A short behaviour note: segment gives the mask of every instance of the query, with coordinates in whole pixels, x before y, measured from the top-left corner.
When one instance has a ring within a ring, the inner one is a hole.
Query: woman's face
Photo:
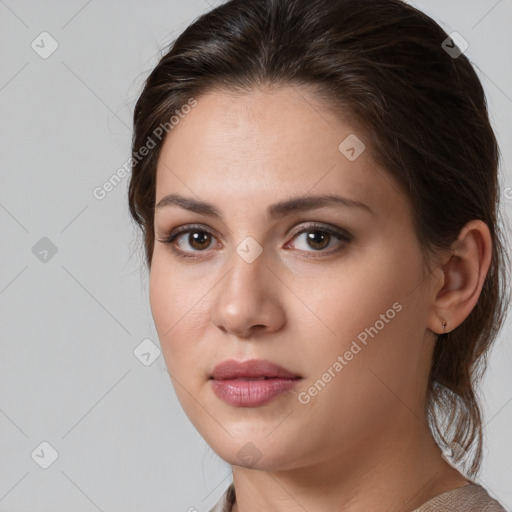
[[[156,205],[172,193],[197,206],[194,211],[169,199],[155,210],[155,243],[150,276],[151,307],[162,350],[177,396],[190,420],[212,448],[228,463],[262,469],[291,469],[376,449],[411,425],[419,427],[434,335],[426,326],[431,309],[432,275],[425,275],[418,242],[413,229],[410,205],[387,173],[375,164],[363,134],[322,108],[307,88],[285,87],[238,96],[219,92],[205,94],[167,136],[157,166]],[[222,383],[211,378],[216,365],[228,359],[240,361],[263,359],[285,368],[300,379],[272,379],[283,391],[270,398],[265,389],[275,384],[250,382]],[[333,201],[322,205],[296,203],[294,207],[273,207],[281,202],[335,195],[366,206]],[[161,242],[178,228],[190,228],[169,243]],[[218,396],[217,387],[232,397],[231,403]]]

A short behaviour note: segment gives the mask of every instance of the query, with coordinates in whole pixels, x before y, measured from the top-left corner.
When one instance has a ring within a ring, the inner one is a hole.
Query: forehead
[[[162,147],[157,167],[157,184],[156,203],[167,194],[176,193],[203,198],[226,205],[236,199],[266,209],[266,204],[301,194],[323,194],[334,193],[370,204],[378,210],[386,206],[392,194],[400,195],[398,188],[386,172],[378,167],[371,156],[371,149],[361,133],[330,110],[315,97],[311,89],[293,86],[269,90],[258,90],[245,94],[234,94],[227,92],[211,92],[196,99],[198,104],[185,115],[167,136]],[[346,147],[352,145],[357,153],[355,159],[347,158]]]

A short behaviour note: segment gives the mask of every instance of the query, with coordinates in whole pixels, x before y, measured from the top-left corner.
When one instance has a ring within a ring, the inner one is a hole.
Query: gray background
[[[149,307],[147,282],[136,231],[127,214],[127,177],[100,201],[93,196],[93,190],[110,178],[130,157],[131,114],[143,81],[157,61],[159,51],[210,5],[204,0],[172,1],[52,1],[0,0],[0,59],[1,156],[0,221],[1,232],[0,307],[2,338],[0,375],[0,511],[19,512],[169,511],[210,510],[230,481],[230,467],[213,453],[184,415],[174,393],[161,354],[147,367],[134,354],[134,349],[147,338],[159,346]],[[507,219],[512,209],[512,161],[511,146],[512,108],[511,37],[512,0],[418,0],[413,3],[437,20],[447,32],[458,31],[470,44],[465,53],[475,64],[487,93],[491,114],[504,156],[501,173]],[[487,441],[481,482],[508,507],[512,508],[511,432],[512,422],[512,352],[509,321],[490,356],[490,366],[482,389]],[[30,46],[34,40],[39,52],[49,51],[52,43],[45,31],[59,44],[57,50],[45,59]],[[59,456],[46,470],[39,466],[51,462],[51,450],[40,443],[48,442]]]

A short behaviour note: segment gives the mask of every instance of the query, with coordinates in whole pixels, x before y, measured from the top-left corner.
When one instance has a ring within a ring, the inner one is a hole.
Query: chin
[[[227,463],[233,466],[236,466],[263,471],[272,471],[290,469],[293,465],[293,461],[290,460],[290,454],[293,453],[295,459],[298,454],[293,452],[279,440],[272,442],[267,438],[244,436],[244,441],[237,438],[230,438],[223,442],[216,442],[208,443],[214,452]]]

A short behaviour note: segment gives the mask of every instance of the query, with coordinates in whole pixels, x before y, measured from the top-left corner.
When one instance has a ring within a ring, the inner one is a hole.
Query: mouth
[[[255,359],[244,361],[238,361],[231,359],[222,362],[215,367],[209,379],[218,380],[236,380],[253,381],[275,379],[283,379],[292,380],[301,379],[301,376],[281,366],[266,360]]]
[[[213,391],[218,398],[230,405],[236,407],[257,407],[265,405],[286,392],[293,392],[297,383],[303,377],[281,366],[266,360],[258,360],[254,359],[246,361],[227,360],[217,365],[209,378]]]
[[[256,381],[274,379],[281,379],[284,377],[277,377],[262,376],[258,377],[239,377],[235,378],[217,379],[218,380],[235,380],[252,381]],[[296,377],[297,379],[301,377]]]

